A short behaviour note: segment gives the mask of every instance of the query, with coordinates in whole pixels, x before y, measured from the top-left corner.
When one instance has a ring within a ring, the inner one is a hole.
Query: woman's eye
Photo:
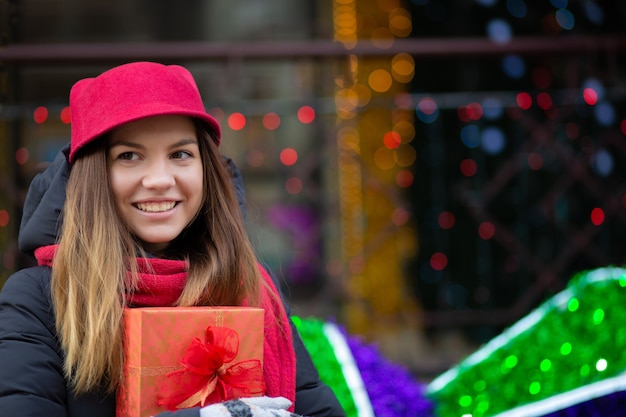
[[[122,152],[118,157],[118,159],[125,160],[134,160],[138,159],[138,155],[136,153],[132,152]]]
[[[186,151],[177,151],[172,154],[172,158],[177,159],[188,159],[192,157],[192,155],[190,152]]]

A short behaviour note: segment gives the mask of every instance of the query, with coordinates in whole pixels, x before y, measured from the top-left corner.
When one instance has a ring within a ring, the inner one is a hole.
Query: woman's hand
[[[299,417],[299,416],[286,410],[291,406],[291,401],[283,397],[251,397],[247,398],[241,398],[237,400],[230,400],[222,403],[210,405],[205,407],[200,410],[200,417],[294,417]]]

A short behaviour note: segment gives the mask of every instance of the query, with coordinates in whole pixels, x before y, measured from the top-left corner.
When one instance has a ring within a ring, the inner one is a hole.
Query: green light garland
[[[566,288],[454,367],[431,382],[427,388],[427,396],[435,402],[435,414],[439,417],[453,417],[521,416],[542,415],[585,400],[625,385],[624,376],[618,376],[626,370],[626,327],[622,323],[626,301],[626,270],[621,268],[602,268],[575,275]]]
[[[340,363],[335,353],[335,349],[324,335],[324,322],[313,319],[302,319],[293,315],[291,318],[295,325],[318,371],[321,380],[329,386],[334,392],[345,412],[347,417],[354,417],[359,416],[356,405],[345,377]]]

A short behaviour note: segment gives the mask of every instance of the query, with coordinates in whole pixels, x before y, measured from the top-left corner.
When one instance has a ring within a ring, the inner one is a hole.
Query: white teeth
[[[170,201],[172,202],[166,202],[144,203],[140,203],[136,204],[137,208],[143,211],[148,212],[161,212],[166,211],[171,209],[175,206],[176,202]]]

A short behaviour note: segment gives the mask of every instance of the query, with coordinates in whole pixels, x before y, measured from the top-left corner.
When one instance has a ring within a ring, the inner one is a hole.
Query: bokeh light
[[[262,121],[264,127],[269,130],[275,130],[279,127],[281,123],[280,116],[275,113],[271,112],[264,115]]]
[[[598,4],[594,2],[590,1],[584,1],[582,5],[584,12],[588,20],[599,26],[603,24],[605,20],[604,12]]]
[[[594,107],[594,115],[599,125],[607,127],[612,125],[615,123],[617,116],[616,111],[612,103],[606,102],[601,102]]]
[[[9,214],[7,210],[2,209],[1,211],[0,209],[0,227],[5,227],[8,225],[10,218]]]
[[[402,226],[408,223],[408,222],[410,218],[410,212],[407,210],[403,208],[397,208],[393,210],[391,218],[392,223],[397,226]]]
[[[606,93],[605,87],[602,82],[598,79],[594,77],[590,77],[583,82],[581,87],[583,91],[587,89],[593,89],[596,95],[596,101],[604,100]]]
[[[492,222],[487,221],[485,221],[480,223],[478,230],[479,237],[484,240],[488,240],[493,238],[495,234],[495,227]]]
[[[371,100],[372,93],[370,88],[363,84],[358,83],[352,87],[352,89],[356,95],[357,102],[357,106],[362,107],[366,106]]]
[[[483,114],[485,118],[490,120],[494,120],[498,118],[502,115],[504,110],[502,104],[500,100],[496,98],[487,98],[480,104],[483,110]]]
[[[532,78],[533,82],[537,88],[542,89],[547,89],[551,86],[552,82],[552,76],[550,72],[545,68],[541,67],[537,67],[532,69]]]
[[[411,186],[413,184],[414,180],[414,176],[412,172],[408,170],[404,169],[406,170],[400,170],[396,175],[396,184],[401,188],[407,188]]]
[[[499,154],[504,150],[506,143],[506,139],[504,134],[502,130],[498,127],[488,127],[482,131],[481,138],[481,146],[483,150],[487,153],[491,155],[495,155]]]
[[[403,8],[397,8],[391,12],[389,18],[389,29],[395,36],[400,37],[406,37],[410,35],[412,30],[412,23],[411,16],[408,11]]]
[[[372,44],[378,48],[383,49],[388,49],[392,47],[395,39],[393,33],[387,28],[381,27],[373,30],[370,37]]]
[[[537,95],[537,104],[541,109],[546,110],[550,109],[552,107],[553,103],[552,98],[549,93],[545,92],[542,92]]]
[[[506,6],[507,10],[512,16],[520,19],[525,17],[527,13],[527,6],[523,0],[506,0]]]
[[[69,106],[65,106],[61,111],[60,113],[60,117],[61,121],[65,124],[70,124],[71,122],[71,114]]]
[[[408,167],[412,166],[415,162],[417,158],[417,153],[414,147],[410,145],[402,145],[396,150],[395,154],[396,164],[401,167]]]
[[[294,195],[298,194],[302,191],[303,187],[303,183],[301,179],[297,177],[291,177],[286,181],[285,186],[285,188],[288,193],[292,195]]]
[[[460,173],[466,177],[469,177],[474,176],[477,172],[477,165],[475,161],[471,159],[464,159],[460,164]]]
[[[401,53],[394,56],[391,63],[392,74],[395,79],[400,82],[407,83],[413,79],[415,67],[415,63],[413,57],[406,53]]]
[[[394,97],[394,103],[398,108],[403,109],[408,109],[412,107],[412,99],[411,94],[410,94],[406,92],[398,92]]]
[[[402,140],[400,134],[394,131],[393,131],[385,133],[383,138],[383,142],[386,147],[390,149],[395,149],[399,147],[402,143]]]
[[[448,211],[443,211],[445,212],[440,213],[438,217],[438,224],[442,229],[449,230],[455,225],[456,219],[453,213]]]
[[[567,136],[570,140],[573,140],[578,138],[580,134],[580,128],[578,124],[574,122],[567,122],[565,126],[565,132]]]
[[[308,124],[312,123],[315,119],[316,114],[314,109],[310,106],[305,105],[299,108],[297,113],[297,117],[300,122],[304,124]]]
[[[296,150],[292,148],[288,147],[287,147],[280,152],[280,162],[287,166],[291,166],[295,164],[297,162],[298,158],[298,154]]]
[[[594,226],[599,226],[604,223],[605,219],[605,214],[603,209],[597,207],[593,209],[592,210],[590,216],[592,224],[596,225]]]
[[[550,0],[550,4],[557,9],[562,9],[567,7],[568,5],[568,1],[570,0]]]
[[[526,70],[526,65],[524,61],[520,56],[516,55],[508,55],[503,58],[502,63],[502,67],[505,74],[509,77],[513,79],[520,79],[525,74]]]
[[[528,155],[528,165],[530,169],[536,171],[540,170],[543,166],[544,161],[542,156],[540,153],[532,152]]]
[[[381,93],[388,91],[391,87],[392,83],[392,77],[389,72],[383,69],[379,69],[372,71],[368,78],[368,83],[371,88],[375,91]]]
[[[246,161],[248,165],[254,168],[258,168],[258,167],[262,166],[265,160],[265,154],[261,151],[257,149],[252,149],[247,152],[246,157]]]
[[[605,149],[600,149],[592,155],[591,160],[591,164],[592,168],[599,176],[603,177],[607,177],[613,172],[614,168],[614,159],[610,152]]]
[[[496,18],[498,19],[494,19],[487,24],[487,34],[489,39],[494,42],[499,44],[503,44],[509,42],[512,37],[512,29],[509,23],[502,19]]]
[[[406,120],[400,120],[393,125],[393,131],[397,132],[401,137],[403,143],[410,143],[414,139],[415,135],[415,127],[414,123]]]
[[[436,103],[433,99],[429,97],[425,97],[420,100],[416,108],[416,114],[421,121],[425,123],[433,123],[437,118],[439,114],[439,109]]]
[[[246,123],[246,118],[242,113],[236,112],[231,114],[228,118],[227,124],[232,130],[237,131],[241,130],[245,127]]]
[[[441,252],[437,252],[433,254],[432,255],[430,259],[430,264],[433,269],[439,271],[445,269],[448,263],[448,259],[446,255]]]
[[[587,104],[592,106],[596,104],[598,101],[598,96],[597,92],[593,88],[589,87],[583,89],[583,99]]]
[[[19,148],[18,148],[15,154],[15,159],[18,164],[23,165],[29,160],[29,152],[27,148],[23,147]]]
[[[532,98],[529,93],[525,92],[521,92],[516,95],[516,102],[521,109],[526,110],[530,109],[532,105]]]
[[[374,156],[374,162],[380,169],[384,170],[388,170],[392,169],[395,165],[395,161],[394,152],[385,146],[382,146],[375,151]]]
[[[48,110],[47,108],[43,106],[39,106],[34,110],[33,114],[33,118],[35,122],[35,123],[40,124],[44,123],[47,120],[48,116]]]
[[[575,23],[575,18],[571,11],[564,9],[558,9],[555,14],[556,20],[560,27],[566,30],[573,30]]]
[[[335,94],[335,104],[338,111],[349,112],[353,112],[359,104],[359,98],[356,90],[351,88],[345,88],[343,89],[339,89]]]
[[[213,107],[207,110],[208,115],[209,114],[214,118],[220,123],[223,122],[224,118],[225,118],[225,114],[224,110],[220,107]]]
[[[467,148],[472,149],[477,148],[480,144],[480,132],[479,127],[473,124],[465,125],[461,130],[461,138],[462,142]]]

